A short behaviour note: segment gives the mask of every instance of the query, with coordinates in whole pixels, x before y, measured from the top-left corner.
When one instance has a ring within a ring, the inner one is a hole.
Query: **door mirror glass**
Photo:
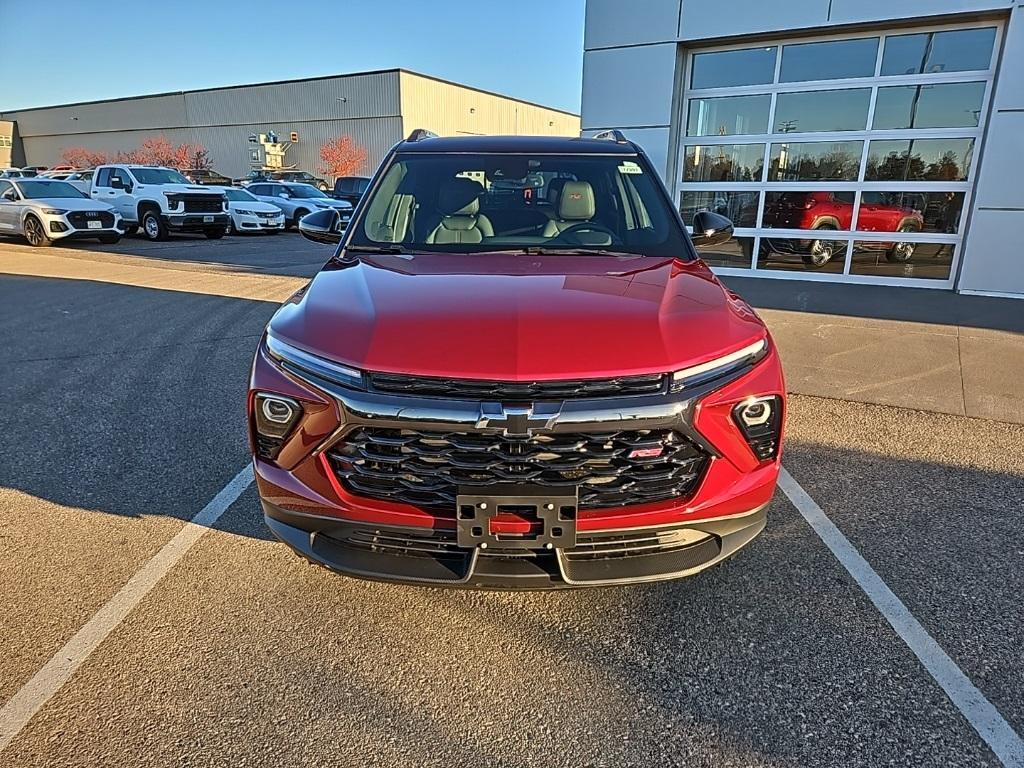
[[[9,189],[3,193],[2,198],[3,199],[10,202],[17,202],[17,196],[13,189]]]
[[[695,215],[693,222],[693,234],[691,238],[695,248],[719,245],[731,239],[733,235],[733,222],[725,216],[708,211],[701,211]]]
[[[329,244],[336,244],[341,241],[344,229],[338,210],[333,208],[316,211],[305,216],[299,220],[298,227],[301,234],[308,239],[315,242]]]

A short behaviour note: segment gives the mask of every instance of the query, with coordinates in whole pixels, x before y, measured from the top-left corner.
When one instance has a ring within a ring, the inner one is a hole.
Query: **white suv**
[[[215,239],[222,237],[230,223],[226,199],[223,192],[191,183],[178,171],[167,167],[124,165],[102,165],[95,169],[90,194],[93,199],[111,205],[124,219],[128,234],[140,229],[149,240],[164,240],[170,231],[204,233],[208,238]]]

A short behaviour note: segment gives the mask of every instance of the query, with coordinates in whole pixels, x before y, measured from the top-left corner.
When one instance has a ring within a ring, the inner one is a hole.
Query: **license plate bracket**
[[[569,548],[575,546],[577,526],[578,492],[533,485],[502,484],[485,488],[459,488],[456,501],[457,541],[459,546],[469,548],[540,549]],[[502,517],[514,516],[530,524],[530,532],[512,533],[503,531]]]

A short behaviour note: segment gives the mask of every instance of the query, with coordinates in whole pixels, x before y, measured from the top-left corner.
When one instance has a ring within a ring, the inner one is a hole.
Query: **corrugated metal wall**
[[[146,139],[162,135],[173,143],[200,143],[208,149],[215,169],[233,177],[243,176],[250,168],[248,135],[274,131],[286,142],[292,130],[299,133],[299,142],[287,151],[287,163],[317,174],[320,145],[340,135],[349,135],[369,153],[364,172],[371,173],[392,145],[415,127],[425,127],[443,135],[517,133],[579,135],[579,117],[399,70],[291,82],[237,87],[4,113],[2,118],[17,120],[28,164],[54,165],[65,148],[76,146],[109,153],[134,149]]]
[[[475,134],[485,135],[516,134],[579,136],[580,132],[579,116],[437,80],[403,70],[401,74],[401,103],[405,134],[418,126],[442,135]]]

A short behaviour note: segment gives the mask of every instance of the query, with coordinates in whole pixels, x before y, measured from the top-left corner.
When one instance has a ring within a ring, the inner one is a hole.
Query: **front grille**
[[[501,483],[517,483],[578,491],[580,509],[610,508],[683,498],[693,491],[709,457],[680,433],[672,430],[640,430],[592,433],[542,434],[527,438],[515,438],[489,433],[424,431],[361,427],[350,433],[327,453],[333,468],[344,488],[355,495],[389,501],[403,502],[431,511],[454,512],[459,488],[479,488]]]
[[[192,196],[186,195],[182,197],[185,213],[223,213],[223,203],[221,198],[210,195],[196,195]]]
[[[113,227],[114,221],[114,214],[104,211],[74,211],[67,215],[68,220],[73,227],[77,229],[87,229],[89,221],[100,221],[103,228],[109,228]]]
[[[665,375],[657,374],[601,379],[511,382],[411,376],[383,373],[372,373],[371,384],[376,391],[401,394],[456,398],[505,400],[519,398],[544,399],[619,397],[633,395],[656,394],[662,392],[665,384]]]

